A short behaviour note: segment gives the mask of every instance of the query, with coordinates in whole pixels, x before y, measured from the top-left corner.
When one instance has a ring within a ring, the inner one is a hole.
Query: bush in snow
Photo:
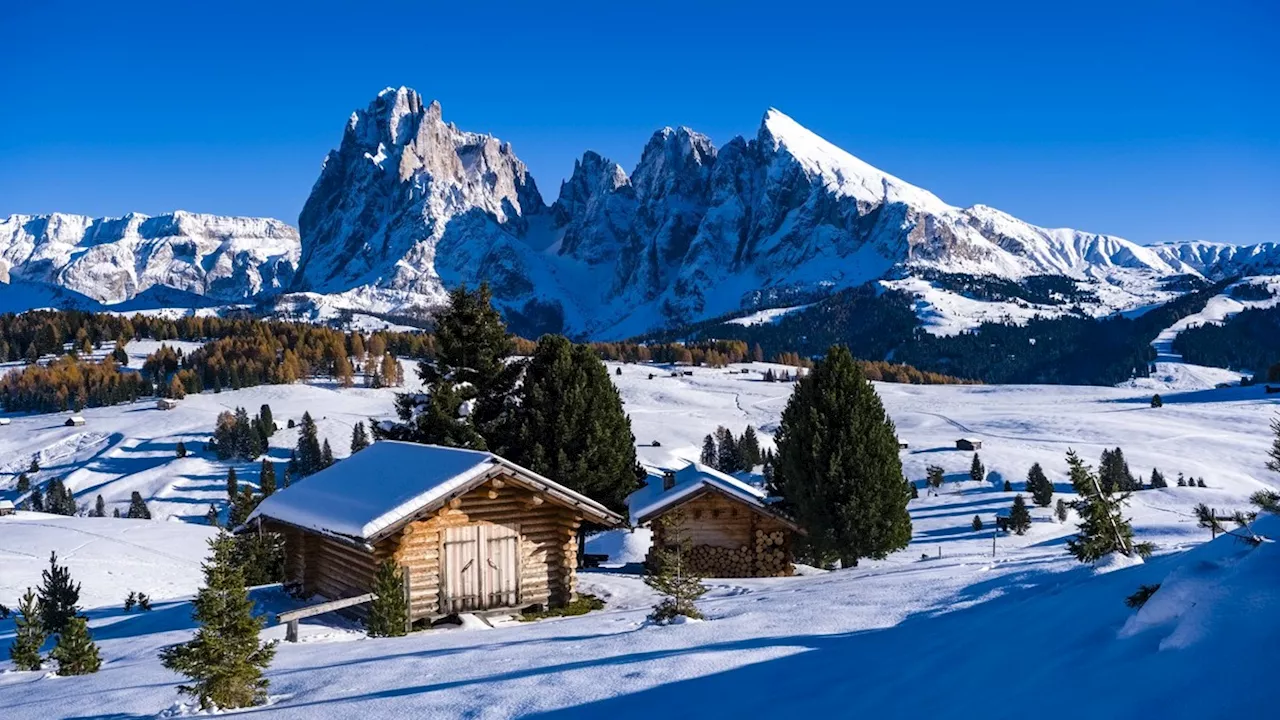
[[[402,569],[391,559],[385,559],[380,563],[376,574],[373,592],[377,595],[371,604],[370,612],[365,622],[367,634],[371,637],[389,637],[405,635],[408,618],[408,610],[405,600]]]
[[[89,632],[86,617],[76,615],[68,620],[64,629],[58,634],[57,643],[50,654],[50,659],[58,662],[58,674],[64,676],[89,674],[97,672],[101,666],[100,653]]]
[[[691,571],[687,559],[692,549],[692,543],[685,530],[685,513],[677,508],[662,518],[663,532],[667,545],[655,550],[650,572],[645,578],[645,583],[666,597],[656,605],[649,617],[655,622],[664,624],[679,616],[701,619],[702,615],[694,602],[707,591],[699,577]]]
[[[191,683],[179,686],[180,691],[197,699],[202,709],[235,708],[261,704],[265,701],[268,681],[262,674],[275,655],[275,642],[261,643],[258,636],[264,620],[252,615],[252,607],[243,576],[235,561],[235,544],[230,536],[224,533],[209,541],[213,556],[203,564],[205,582],[193,602],[193,617],[200,625],[191,641],[162,650],[160,656],[165,667],[189,678]]]
[[[34,671],[40,669],[42,664],[40,649],[46,638],[42,621],[43,609],[34,592],[29,587],[20,600],[18,607],[19,616],[15,623],[15,637],[9,651],[10,658],[17,670]]]
[[[1144,584],[1140,585],[1137,591],[1125,599],[1125,604],[1129,607],[1135,609],[1141,609],[1145,604],[1161,587],[1160,583],[1155,584]]]

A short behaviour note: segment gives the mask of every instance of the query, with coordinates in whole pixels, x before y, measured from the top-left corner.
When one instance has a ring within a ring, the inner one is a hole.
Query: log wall
[[[683,513],[683,536],[692,545],[688,559],[692,572],[707,577],[759,577],[788,576],[794,573],[791,543],[792,531],[782,522],[718,493],[708,492],[677,506]],[[662,519],[670,516],[670,512],[652,520],[653,542],[647,561],[651,568],[657,564],[657,550],[677,541],[669,536]]]

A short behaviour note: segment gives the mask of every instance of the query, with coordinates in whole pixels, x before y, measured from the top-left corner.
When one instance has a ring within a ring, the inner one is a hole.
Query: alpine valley
[[[321,319],[346,310],[379,315],[428,314],[445,302],[447,287],[487,282],[513,329],[529,336],[552,330],[592,339],[622,339],[720,318],[757,323],[868,283],[912,296],[919,323],[935,334],[952,334],[986,321],[1019,324],[1036,315],[1105,316],[1155,305],[1224,278],[1280,273],[1280,244],[1241,245],[1188,242],[1143,246],[1117,237],[1065,229],[1041,229],[988,206],[956,207],[837,148],[777,110],[768,109],[754,138],[738,137],[718,148],[705,136],[685,127],[654,132],[632,173],[594,152],[586,151],[550,206],[510,144],[445,123],[440,106],[403,87],[386,89],[348,119],[339,147],[329,153],[294,230],[279,221],[177,213],[162,217],[13,216],[0,222],[0,268],[8,274],[3,309],[84,303],[164,306],[245,302]],[[1004,290],[997,295],[967,291],[997,281]]]

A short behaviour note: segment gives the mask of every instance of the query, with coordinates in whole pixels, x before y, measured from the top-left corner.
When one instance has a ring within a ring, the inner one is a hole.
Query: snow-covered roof
[[[777,515],[768,504],[767,494],[759,488],[735,477],[696,462],[692,462],[681,469],[674,471],[675,483],[670,489],[665,489],[662,474],[650,475],[647,486],[627,497],[633,525],[639,525],[708,490],[717,491],[767,514]]]
[[[396,441],[381,441],[263,500],[245,523],[262,516],[310,530],[360,541],[371,541],[417,515],[470,490],[497,475],[510,476],[544,493],[548,500],[577,508],[587,517],[602,524],[621,524],[622,518],[595,501],[489,452]]]
[[[14,503],[10,500],[0,500],[0,509],[6,509],[10,510],[14,509]]]

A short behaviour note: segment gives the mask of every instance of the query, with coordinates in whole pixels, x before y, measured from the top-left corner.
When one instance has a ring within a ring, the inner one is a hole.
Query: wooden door
[[[516,529],[504,526],[479,524],[445,529],[442,540],[441,595],[441,613],[454,613],[498,607],[514,606],[519,603],[520,552],[519,536]]]

